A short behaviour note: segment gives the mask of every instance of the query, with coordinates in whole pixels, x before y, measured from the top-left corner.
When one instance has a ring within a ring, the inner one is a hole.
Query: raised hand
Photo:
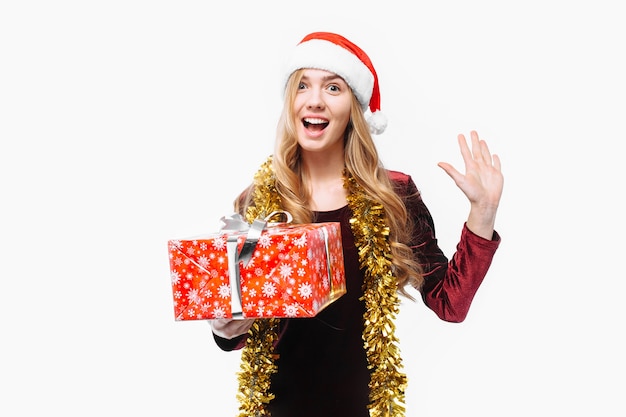
[[[486,142],[480,139],[476,131],[471,131],[471,151],[463,134],[458,134],[458,142],[465,166],[465,174],[462,174],[449,163],[441,162],[437,165],[447,173],[466,196],[470,202],[471,207],[467,222],[468,228],[476,234],[488,239],[492,238],[496,214],[502,193],[503,187],[503,178],[500,160],[497,155],[491,154]]]

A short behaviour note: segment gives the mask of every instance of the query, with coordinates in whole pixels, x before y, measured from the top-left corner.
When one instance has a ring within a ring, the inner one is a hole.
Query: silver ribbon
[[[231,289],[231,312],[233,318],[243,318],[240,271],[239,264],[241,261],[246,267],[253,254],[259,239],[266,226],[274,226],[280,224],[289,223],[293,220],[290,213],[283,211],[274,211],[263,219],[255,219],[252,224],[248,224],[240,214],[235,213],[228,217],[222,217],[220,220],[223,224],[219,232],[229,233],[227,237],[227,250],[229,274],[229,278]],[[239,252],[237,247],[238,237],[247,231],[243,246]],[[285,217],[285,222],[270,222],[270,219],[279,214]]]

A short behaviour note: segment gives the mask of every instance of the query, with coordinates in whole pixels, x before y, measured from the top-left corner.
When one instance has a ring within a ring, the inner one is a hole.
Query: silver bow
[[[232,299],[231,306],[231,310],[233,318],[243,318],[242,305],[241,286],[239,262],[243,262],[246,267],[253,254],[259,239],[266,226],[288,223],[292,222],[292,217],[290,213],[283,211],[274,211],[263,219],[255,219],[252,224],[248,224],[240,214],[235,213],[227,217],[222,217],[220,220],[223,224],[219,232],[228,232],[227,243],[227,248],[230,282]],[[237,250],[237,246],[238,236],[246,231],[247,233],[244,243],[240,251]],[[286,222],[270,222],[270,220],[278,214],[286,217]]]

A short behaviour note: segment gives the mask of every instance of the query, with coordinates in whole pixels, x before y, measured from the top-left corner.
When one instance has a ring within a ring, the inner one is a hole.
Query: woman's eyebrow
[[[341,79],[342,78],[338,75],[336,74],[332,74],[330,75],[325,76],[321,79],[323,79],[323,81],[329,81],[337,79]]]
[[[331,81],[337,79],[341,79],[343,78],[336,74],[330,74],[322,77],[322,81],[326,82]],[[309,80],[310,78],[308,76],[304,75],[302,76],[302,80]]]

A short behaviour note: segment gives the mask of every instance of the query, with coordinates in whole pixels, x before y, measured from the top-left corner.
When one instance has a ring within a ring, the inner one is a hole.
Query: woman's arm
[[[423,268],[424,282],[420,290],[424,303],[443,320],[451,322],[461,322],[466,318],[473,299],[487,272],[500,242],[500,238],[496,231],[492,231],[488,239],[476,234],[468,228],[467,224],[463,225],[460,238],[455,251],[450,261],[438,245],[433,218],[423,201],[417,188],[411,178],[407,176],[404,187],[405,199],[408,211],[414,226],[414,236],[411,246]]]

